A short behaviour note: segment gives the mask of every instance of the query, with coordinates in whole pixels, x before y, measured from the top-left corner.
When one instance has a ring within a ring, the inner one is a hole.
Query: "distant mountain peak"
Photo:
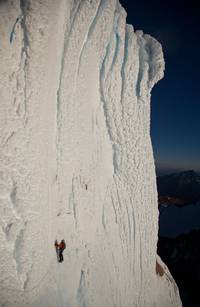
[[[188,171],[183,171],[179,173],[176,173],[168,175],[164,175],[157,178],[158,190],[159,197],[173,197],[177,198],[181,200],[185,203],[189,203],[196,202],[200,200],[200,176],[198,173],[193,170],[186,170]]]

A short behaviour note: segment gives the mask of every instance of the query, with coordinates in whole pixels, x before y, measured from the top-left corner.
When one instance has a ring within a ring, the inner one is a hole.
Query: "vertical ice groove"
[[[27,49],[29,45],[28,30],[26,25],[26,21],[28,6],[28,1],[24,0],[20,0],[20,6],[22,14],[21,22],[21,26],[23,31],[23,44],[24,42],[23,48],[23,52],[25,52],[27,58],[28,56],[28,49]]]
[[[87,32],[83,41],[83,43],[80,52],[78,62],[76,76],[78,76],[83,54],[85,50],[87,43],[94,30],[98,20],[103,11],[103,7],[106,3],[106,0],[100,0],[99,5],[98,4],[96,12],[89,26],[88,32]],[[77,77],[76,78],[77,80]],[[76,85],[76,82],[75,83]]]
[[[59,130],[61,122],[61,115],[62,115],[60,111],[61,101],[61,94],[63,82],[63,77],[65,65],[65,58],[70,40],[70,38],[76,22],[76,19],[79,13],[81,5],[83,5],[83,1],[79,1],[76,8],[72,18],[69,31],[68,32],[67,21],[66,17],[65,16],[64,33],[64,38],[62,48],[61,58],[60,67],[59,82],[57,92],[57,126],[58,130]]]
[[[131,249],[132,242],[132,238],[131,240],[132,236],[132,230],[131,223],[132,225],[130,217],[131,216],[128,209],[127,205],[125,205],[127,215],[128,225],[128,230],[129,242],[129,246]]]
[[[5,141],[2,142],[2,146],[6,146],[9,142],[11,138],[15,135],[15,131],[12,131],[9,133],[10,134],[5,137]]]
[[[118,152],[119,150],[118,146],[119,146],[118,142],[114,141],[112,122],[114,119],[114,125],[116,125],[115,118],[111,119],[112,115],[109,110],[108,103],[110,105],[108,92],[104,96],[104,89],[108,80],[113,74],[113,70],[117,62],[118,58],[120,54],[120,45],[124,43],[119,33],[118,32],[120,27],[119,22],[121,16],[121,12],[117,10],[118,5],[116,8],[113,20],[113,27],[110,35],[110,39],[102,65],[101,70],[101,81],[103,78],[102,86],[99,86],[102,88],[101,93],[103,105],[104,112],[108,134],[109,134],[113,150],[113,165],[114,175],[119,168],[119,162],[120,156]],[[125,72],[124,72],[128,54],[128,46],[127,40],[125,40],[124,47],[124,54],[121,66],[121,96],[122,114],[119,110],[117,115],[123,114],[123,105],[122,101],[125,88],[124,82],[125,80]],[[111,64],[107,64],[107,59],[110,55],[110,46],[113,39],[115,43],[114,52],[112,55]],[[110,66],[105,70],[105,65]],[[116,140],[116,134],[115,137]],[[112,96],[111,99],[112,101]]]
[[[17,235],[14,245],[13,254],[14,260],[15,258],[16,267],[16,271],[23,288],[26,282],[27,276],[27,274],[23,274],[22,276],[22,266],[20,256],[21,258],[21,251],[23,247],[22,248],[23,239],[24,227],[21,227],[18,234]]]
[[[28,9],[28,1],[22,0],[20,0],[20,7],[22,14],[22,16],[20,20],[23,33],[23,44],[21,54],[21,65],[23,65],[24,81],[24,120],[26,119],[27,107],[27,74],[28,56],[28,49],[30,45],[29,46],[28,28],[27,30],[26,20]]]
[[[116,189],[117,199],[118,203],[120,208],[122,209],[122,207],[123,207],[121,203],[120,194],[118,189],[117,178],[120,178],[116,175],[114,176],[113,176],[115,191]]]
[[[85,273],[83,269],[82,268],[81,272],[79,284],[77,292],[77,299],[80,307],[85,307],[87,306],[85,302],[85,292],[86,290],[85,285],[86,287],[85,282]]]
[[[76,227],[77,230],[78,224],[77,215],[76,208],[75,193],[75,177],[73,177],[72,182],[72,200],[73,214]]]
[[[10,207],[12,211],[12,215],[13,219],[11,217],[11,222],[6,225],[5,230],[5,235],[7,236],[7,240],[11,242],[12,243],[13,255],[16,265],[16,271],[17,275],[19,278],[20,282],[24,283],[26,280],[25,275],[24,273],[22,277],[22,268],[21,261],[20,256],[21,258],[22,245],[25,227],[25,224],[17,209],[17,186],[14,182],[11,190],[10,193]],[[10,235],[10,231],[13,232],[14,230],[14,235],[12,232]]]
[[[100,71],[100,78],[99,83],[100,95],[103,107],[104,115],[107,129],[109,138],[112,146],[113,152],[113,167],[114,175],[118,169],[118,159],[117,148],[117,144],[114,142],[113,137],[112,129],[110,123],[110,117],[108,113],[107,106],[109,102],[106,98],[104,93],[104,89],[107,79],[107,77],[111,72],[114,66],[117,56],[119,52],[119,41],[120,39],[118,33],[114,31],[117,31],[117,25],[115,20],[116,18],[116,11],[113,18],[113,27],[110,34],[110,39],[107,44],[106,48],[105,55],[101,64]],[[107,64],[108,57],[110,56],[111,42],[112,35],[114,34],[116,33],[117,38],[116,42],[115,51],[112,60],[111,64],[107,72],[107,75],[105,72],[105,68]],[[117,21],[118,24],[119,19],[119,15]]]
[[[112,145],[113,151],[113,169],[115,173],[115,170],[116,166],[114,162],[115,158],[114,159],[115,152],[113,146],[113,141],[112,132],[110,126],[108,117],[107,113],[106,104],[106,99],[104,94],[104,90],[105,70],[105,66],[106,60],[108,56],[110,49],[110,42],[109,42],[106,48],[105,56],[104,57],[100,70],[100,74],[99,87],[101,100],[102,102],[105,119],[107,130],[110,141]]]
[[[17,203],[16,202],[17,187],[18,186],[14,185],[11,191],[10,195],[11,203],[13,207],[13,209],[16,208]]]
[[[89,28],[89,29],[87,37],[90,38],[95,29],[97,23],[104,10],[104,9],[108,2],[107,0],[100,0],[98,8],[94,18]]]
[[[117,56],[119,52],[120,38],[119,34],[118,33],[116,29],[115,36],[115,50],[112,62],[110,67],[110,71],[112,71],[114,66],[116,62]]]
[[[76,19],[78,12],[79,14],[80,8],[80,7],[82,0],[77,0],[77,2],[76,4],[74,0],[74,4],[72,4],[72,10],[70,16],[70,29],[72,30],[75,24]]]
[[[22,20],[23,16],[21,13],[16,19],[13,25],[12,29],[10,33],[10,37],[9,41],[10,39],[10,44],[11,44],[14,38],[16,27],[18,23]]]
[[[64,70],[65,56],[67,48],[68,40],[68,35],[70,35],[71,34],[67,32],[67,23],[65,22],[64,39],[62,48],[61,59],[60,70],[59,79],[59,83],[57,91],[57,127],[59,130],[60,126],[60,118],[61,114],[60,114],[61,96],[61,89],[63,74]],[[72,24],[72,26],[74,22],[73,20]],[[72,30],[72,27],[71,28]]]
[[[153,81],[154,77],[153,79],[154,75],[153,72],[155,68],[154,66],[153,59],[154,55],[153,57],[153,52],[151,44],[147,39],[146,40],[144,35],[145,43],[146,41],[145,46],[144,48],[148,57],[148,61],[149,67],[148,72],[149,82]]]
[[[113,195],[111,195],[112,205],[115,216],[115,223],[118,224],[118,216],[116,207],[115,198],[114,199]]]
[[[106,231],[106,225],[105,210],[105,206],[107,202],[107,198],[109,189],[109,185],[108,183],[106,190],[102,206],[102,224],[105,231]]]
[[[141,94],[141,83],[144,75],[145,59],[144,52],[145,52],[144,48],[144,44],[143,40],[141,36],[139,36],[137,40],[138,41],[139,49],[139,55],[138,53],[139,61],[139,69],[137,78],[136,87],[136,95],[138,99],[140,98]]]
[[[57,155],[56,160],[57,158],[57,177],[58,175],[59,159],[60,149],[59,149],[61,145],[60,142],[60,132],[62,124],[62,114],[61,110],[62,98],[62,91],[64,86],[63,83],[64,72],[66,61],[66,56],[68,48],[70,41],[71,35],[76,23],[76,19],[77,19],[80,12],[81,6],[85,5],[84,4],[83,1],[80,0],[77,5],[74,11],[71,21],[69,31],[67,25],[67,21],[66,8],[65,11],[65,16],[64,33],[64,37],[62,47],[61,59],[60,64],[60,69],[58,85],[57,94],[57,108],[56,112],[57,136],[56,145]]]
[[[136,221],[135,217],[134,208],[132,208],[132,215],[133,231],[132,235],[133,237],[133,244],[132,249],[134,252],[135,253],[136,237],[136,227],[135,225]],[[131,264],[133,264],[133,259],[134,255],[132,253],[131,258],[132,256],[131,260]],[[134,272],[134,265],[132,265],[133,269],[133,274]]]
[[[126,87],[125,82],[126,78],[125,77],[125,67],[127,62],[128,56],[128,47],[129,33],[127,27],[126,28],[125,33],[124,48],[124,52],[122,64],[121,69],[121,96],[122,112],[122,118],[123,116],[123,102],[125,91],[125,85]]]
[[[106,226],[105,215],[105,204],[103,204],[102,213],[102,223],[104,230],[106,230]]]

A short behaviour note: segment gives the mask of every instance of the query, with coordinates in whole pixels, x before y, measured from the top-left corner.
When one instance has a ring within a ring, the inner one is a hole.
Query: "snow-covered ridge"
[[[2,306],[85,306],[89,307],[136,306],[181,306],[180,299],[175,283],[166,268],[163,276],[156,275],[156,252],[158,225],[157,195],[154,164],[150,136],[150,92],[155,83],[163,77],[164,64],[161,46],[156,40],[140,31],[134,32],[133,27],[126,24],[126,13],[117,0],[43,0],[0,1],[0,65],[1,69],[0,90],[1,95],[0,114],[1,143],[0,170],[0,302]],[[57,263],[54,245],[56,239],[65,239],[67,247],[64,253],[65,261],[61,264]]]

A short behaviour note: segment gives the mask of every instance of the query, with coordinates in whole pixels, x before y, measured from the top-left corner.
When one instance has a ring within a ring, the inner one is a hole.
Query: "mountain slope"
[[[148,306],[168,307],[181,305],[176,285],[172,278],[156,275],[156,252],[158,225],[158,214],[155,172],[150,135],[150,92],[155,83],[163,76],[164,63],[161,45],[150,36],[133,30],[132,26],[126,25],[126,13],[116,0],[101,0],[21,1],[0,1],[1,42],[0,48],[1,84],[1,165],[1,208],[0,253],[2,261],[0,265],[0,297],[2,306],[77,306],[81,307]],[[63,264],[57,263],[54,240],[65,238],[66,246]]]

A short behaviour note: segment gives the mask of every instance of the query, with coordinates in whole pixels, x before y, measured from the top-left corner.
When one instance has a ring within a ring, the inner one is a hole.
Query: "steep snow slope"
[[[132,26],[126,25],[126,14],[117,0],[33,0],[0,1],[0,26],[1,108],[0,207],[0,306],[61,306],[104,307],[181,306],[180,299],[175,283],[166,268],[163,277],[156,275],[156,251],[158,224],[157,197],[154,164],[149,130],[150,122],[150,92],[155,83],[163,76],[164,63],[161,46],[150,36],[133,30]],[[65,261],[61,264],[57,263],[54,245],[55,238],[66,240],[67,247],[64,253]]]

